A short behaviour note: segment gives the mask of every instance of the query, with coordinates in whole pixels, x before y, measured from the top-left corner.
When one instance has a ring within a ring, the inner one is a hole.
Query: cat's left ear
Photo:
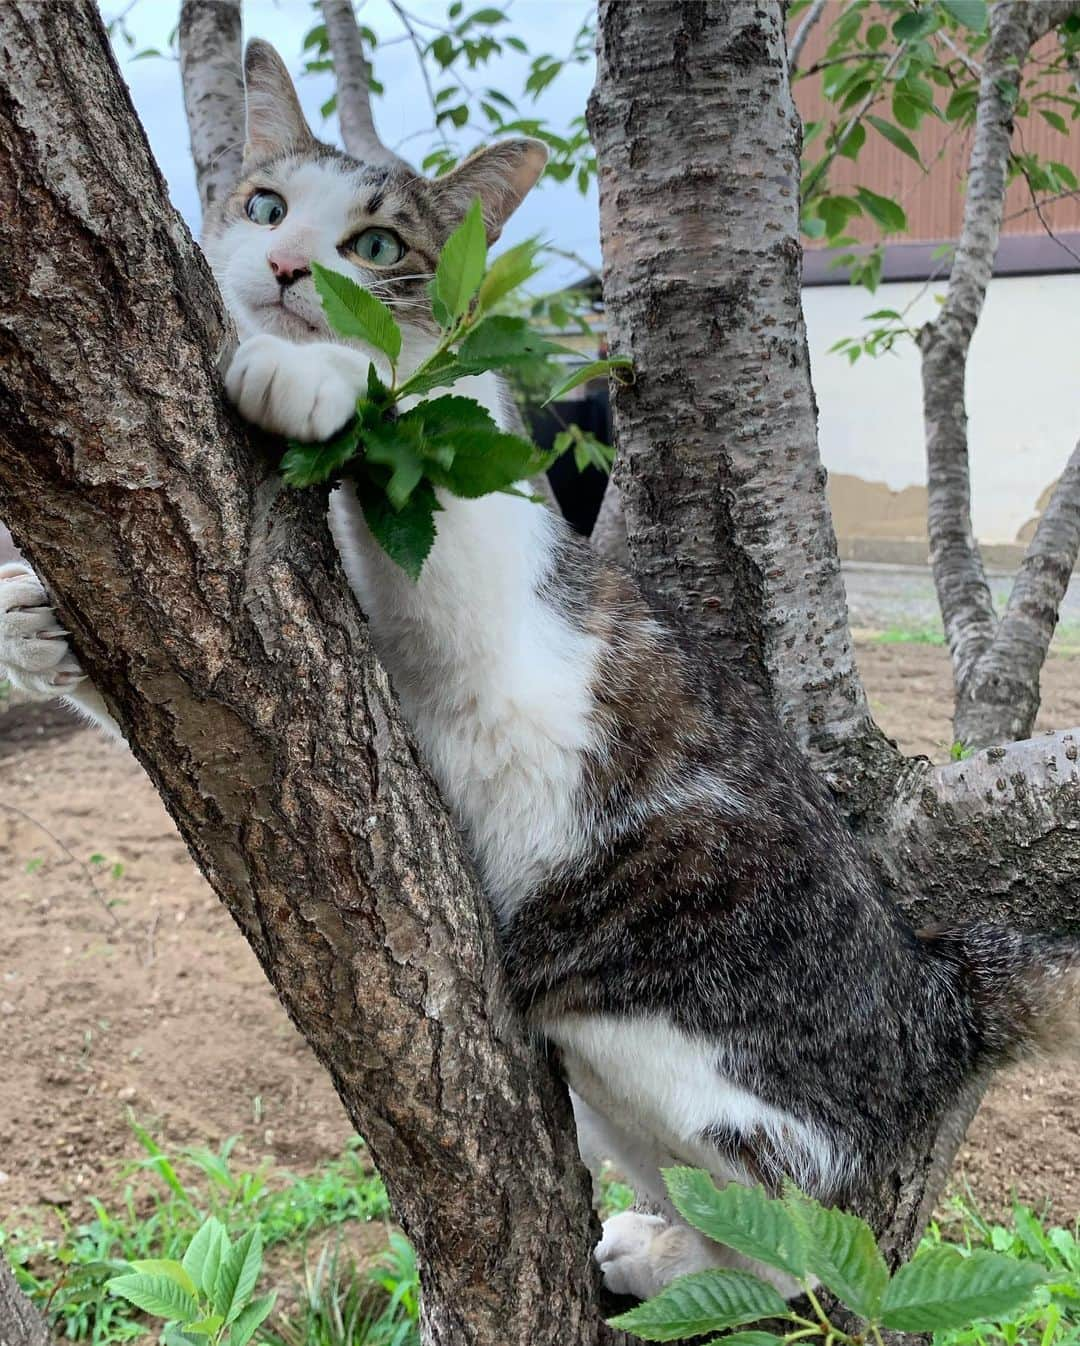
[[[270,44],[258,39],[251,39],[246,46],[244,62],[247,132],[243,158],[245,168],[258,161],[286,153],[310,149],[316,142],[303,114],[292,80],[282,59]]]
[[[475,152],[449,173],[435,180],[432,184],[450,212],[462,216],[476,196],[480,198],[488,242],[493,243],[499,236],[506,222],[542,174],[548,157],[547,147],[539,140],[519,138],[497,143]]]

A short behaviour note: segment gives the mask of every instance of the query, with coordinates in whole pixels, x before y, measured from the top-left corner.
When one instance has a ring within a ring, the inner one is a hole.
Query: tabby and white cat
[[[989,926],[918,936],[885,897],[817,776],[738,677],[692,646],[672,621],[547,510],[504,494],[469,502],[445,496],[434,549],[415,585],[375,546],[347,484],[332,496],[332,524],[347,572],[407,716],[464,833],[498,920],[511,989],[520,1012],[557,1051],[574,1095],[583,1153],[613,1159],[655,1214],[627,1213],[608,1222],[597,1255],[611,1289],[644,1297],[679,1273],[741,1260],[678,1222],[658,1170],[677,1161],[707,1168],[719,1180],[778,1184],[786,1175],[823,1200],[846,1201],[889,1170],[975,1079],[1037,1041],[1043,1024],[1077,1019],[1080,942],[1021,935]],[[242,340],[225,382],[241,414],[267,430],[301,439],[325,439],[345,422],[366,379],[370,353],[329,333],[310,277],[313,260],[352,276],[392,305],[406,337],[405,367],[431,349],[433,326],[425,290],[441,246],[478,195],[491,240],[543,170],[544,147],[523,139],[495,145],[434,182],[398,166],[366,166],[314,140],[286,71],[271,47],[255,41],[247,49],[248,141],[241,180],[207,226],[206,248]],[[0,568],[0,662],[15,684],[37,695],[63,695],[108,725],[107,710],[84,681],[33,573],[19,565]],[[508,427],[513,415],[491,375],[458,384]]]

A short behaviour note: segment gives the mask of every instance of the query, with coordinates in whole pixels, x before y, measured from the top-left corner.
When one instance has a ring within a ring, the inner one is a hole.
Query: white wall
[[[1018,530],[1033,515],[1038,497],[1057,476],[1080,435],[1080,274],[993,279],[972,347],[967,386],[975,532],[983,541],[1014,541]],[[921,283],[883,284],[875,294],[850,286],[807,287],[803,292],[815,388],[819,402],[821,450],[827,469],[885,482],[894,489],[926,482],[918,353],[910,341],[876,361],[864,356],[852,367],[844,355],[828,354],[828,348],[841,337],[856,337],[871,326],[863,316],[878,309],[902,310],[923,289]],[[937,307],[933,295],[944,290],[944,282],[931,286],[908,317],[914,327],[932,317]]]

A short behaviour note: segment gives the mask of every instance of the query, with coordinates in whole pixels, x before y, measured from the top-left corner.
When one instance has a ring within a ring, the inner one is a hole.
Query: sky
[[[177,63],[172,57],[133,59],[137,52],[153,46],[165,51],[179,12],[179,0],[98,0],[106,21],[128,10],[125,22],[136,42],[132,48],[119,38],[114,42],[124,77],[176,206],[197,236],[199,229],[199,210]],[[497,88],[516,101],[523,116],[544,116],[557,134],[565,130],[571,118],[582,113],[595,76],[593,62],[567,65],[558,79],[533,102],[531,95],[521,96],[532,55],[566,56],[589,5],[586,0],[505,0],[500,6],[510,21],[500,27],[519,36],[529,48],[529,57],[507,48],[481,71],[464,73],[471,83]],[[433,118],[415,52],[397,16],[385,0],[361,0],[357,17],[379,35],[380,45],[374,56],[374,72],[386,91],[372,102],[376,124],[383,141],[415,164],[431,148]],[[308,121],[319,138],[340,145],[336,115],[324,120],[318,110],[333,91],[332,73],[305,73],[302,55],[303,37],[319,20],[310,0],[243,0],[245,36],[259,36],[275,44],[292,72]],[[546,181],[525,200],[505,230],[499,249],[536,234],[598,267],[600,254],[595,183],[584,198],[573,185]],[[419,33],[436,34],[423,24],[446,24],[446,0],[410,0],[408,7]],[[582,268],[571,261],[555,262],[545,281],[553,285],[578,278]],[[465,130],[456,142],[462,151],[480,144],[478,132]],[[464,12],[481,7],[470,0]]]

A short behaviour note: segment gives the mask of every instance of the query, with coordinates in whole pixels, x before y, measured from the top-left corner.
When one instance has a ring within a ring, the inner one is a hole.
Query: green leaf
[[[452,467],[444,473],[429,466],[430,476],[458,496],[471,499],[506,489],[547,469],[557,455],[541,453],[530,441],[518,436],[496,430],[469,434],[456,443]]]
[[[212,1295],[214,1307],[224,1318],[226,1323],[231,1323],[248,1303],[261,1269],[262,1259],[262,1243],[260,1229],[256,1226],[242,1235],[223,1257],[219,1268]]]
[[[832,196],[823,198],[817,202],[817,213],[824,223],[826,235],[830,240],[842,233],[850,219],[862,214],[862,209],[854,199],[844,196]]]
[[[365,429],[364,438],[365,457],[371,462],[382,464],[392,470],[384,489],[395,510],[402,509],[423,476],[424,466],[420,453],[421,433],[420,426],[404,417],[397,421],[381,422]]]
[[[493,315],[484,319],[473,329],[462,343],[457,353],[457,359],[463,365],[478,373],[542,358],[549,355],[567,353],[567,349],[549,341],[538,333],[532,330],[524,319],[503,315]]]
[[[652,1299],[610,1320],[611,1326],[632,1332],[647,1341],[671,1341],[716,1331],[764,1318],[787,1314],[787,1304],[776,1289],[748,1273],[725,1270],[712,1270],[679,1277]]]
[[[703,1170],[680,1167],[663,1170],[663,1177],[674,1205],[688,1222],[711,1238],[747,1256],[800,1278],[806,1274],[806,1257],[799,1228],[783,1201],[769,1198],[761,1187],[750,1188],[732,1182],[720,1190]]]
[[[281,459],[280,468],[285,484],[294,487],[306,487],[327,481],[356,455],[360,442],[360,431],[356,422],[352,422],[333,439],[320,444],[308,444],[290,440],[290,448]]]
[[[135,1272],[148,1275],[160,1275],[170,1279],[190,1295],[197,1297],[198,1288],[193,1278],[184,1265],[177,1261],[169,1259],[144,1259],[130,1262]]]
[[[922,168],[922,162],[917,148],[906,134],[897,127],[881,118],[867,113],[866,121],[888,141]]]
[[[400,512],[393,508],[381,487],[369,478],[360,483],[360,501],[368,527],[389,557],[416,582],[436,537],[434,515],[440,508],[432,488],[427,481],[422,481]]]
[[[313,262],[312,269],[315,285],[328,321],[333,329],[341,335],[359,339],[387,355],[394,364],[400,355],[402,340],[401,332],[389,308],[368,291],[348,277]]]
[[[907,12],[893,24],[892,32],[897,41],[913,41],[932,31],[938,24],[938,17],[932,6],[927,6],[925,9]]]
[[[763,1331],[749,1330],[749,1331],[730,1333],[706,1343],[706,1346],[779,1346],[785,1338]]]
[[[276,1290],[251,1302],[234,1320],[229,1333],[229,1346],[246,1346],[256,1330],[272,1311],[276,1301]]]
[[[109,1291],[128,1300],[141,1310],[156,1317],[183,1324],[198,1320],[202,1315],[197,1299],[167,1276],[135,1273],[112,1278],[106,1283]]]
[[[965,1258],[956,1248],[940,1247],[921,1253],[897,1272],[888,1286],[881,1308],[881,1323],[893,1329],[908,1332],[926,1332],[963,1327],[976,1318],[994,1318],[1019,1308],[1046,1278],[1045,1272],[1035,1264],[980,1249]]]
[[[580,367],[554,389],[543,404],[545,406],[562,397],[568,392],[593,378],[620,370],[632,370],[632,360],[625,356],[617,356],[592,362]],[[622,382],[631,382],[631,379],[620,379],[617,373],[616,378]]]
[[[977,33],[987,32],[988,20],[986,0],[941,0],[942,8],[961,25]]]
[[[433,291],[452,321],[464,315],[483,278],[487,251],[486,236],[479,197],[475,198],[460,225],[449,237],[440,254],[436,269]]]
[[[857,187],[856,198],[865,211],[888,232],[901,232],[907,230],[907,217],[901,206],[891,199],[880,195],[864,187]]]
[[[185,1331],[196,1336],[213,1336],[224,1324],[224,1320],[220,1314],[215,1314],[186,1325]]]
[[[509,249],[496,258],[488,270],[478,291],[478,303],[481,309],[489,310],[510,292],[517,288],[538,272],[540,268],[536,263],[537,241],[530,239]]]
[[[837,151],[840,156],[845,157],[853,161],[856,159],[866,140],[866,129],[860,122],[855,124],[845,136]]]
[[[1046,122],[1059,132],[1068,134],[1068,127],[1063,117],[1059,113],[1039,108],[1040,114]]]
[[[793,1220],[800,1229],[806,1253],[806,1269],[817,1277],[850,1308],[867,1319],[875,1319],[888,1281],[888,1270],[872,1231],[866,1223],[857,1217],[835,1209],[828,1209],[792,1188],[785,1194],[785,1203]]]

